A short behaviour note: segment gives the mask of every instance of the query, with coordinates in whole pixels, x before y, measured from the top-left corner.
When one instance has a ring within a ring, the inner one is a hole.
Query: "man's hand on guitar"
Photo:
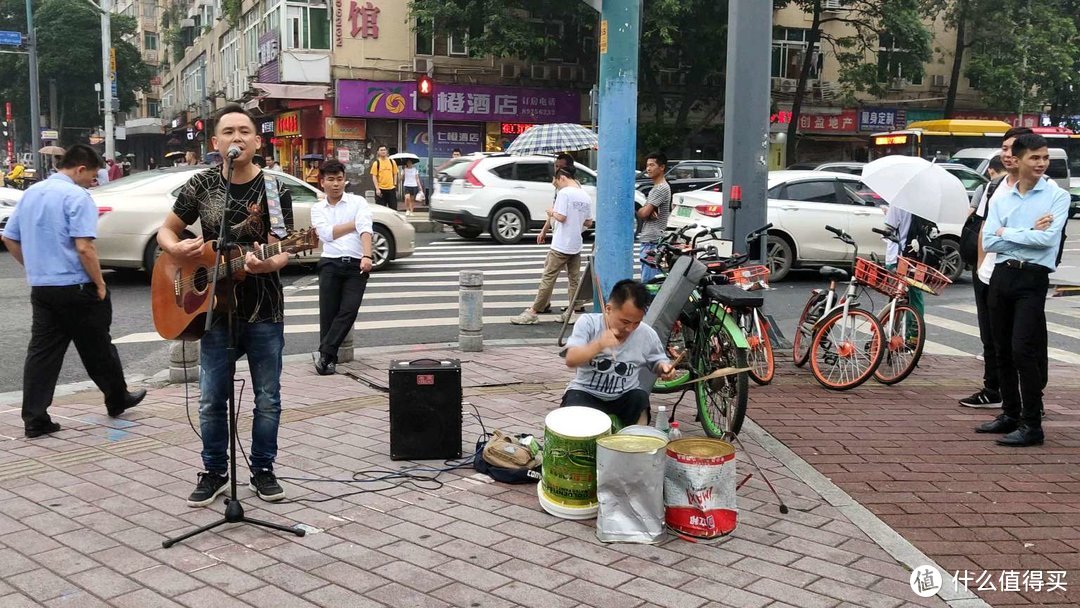
[[[244,264],[244,269],[246,273],[253,274],[276,272],[286,265],[291,254],[284,252],[265,259],[259,259],[254,252],[249,251],[245,253]],[[255,243],[254,250],[261,250],[261,244]]]
[[[204,242],[202,236],[178,241],[173,247],[169,254],[177,258],[196,258],[201,255]]]

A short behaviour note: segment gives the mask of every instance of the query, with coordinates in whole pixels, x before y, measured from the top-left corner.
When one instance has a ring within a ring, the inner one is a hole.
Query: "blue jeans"
[[[236,359],[247,354],[255,400],[250,457],[252,470],[268,469],[272,470],[277,451],[277,439],[281,409],[280,386],[284,340],[284,324],[267,322],[250,324],[236,319]],[[227,327],[222,318],[201,340],[200,414],[200,428],[203,444],[202,456],[204,467],[207,471],[222,473],[228,470],[229,425],[228,420],[228,397],[235,361],[229,361]],[[240,394],[237,390],[238,408]]]
[[[652,254],[656,249],[656,245],[653,243],[642,243],[640,251],[641,267],[641,283],[647,283],[661,273],[660,270],[645,263],[646,256]]]

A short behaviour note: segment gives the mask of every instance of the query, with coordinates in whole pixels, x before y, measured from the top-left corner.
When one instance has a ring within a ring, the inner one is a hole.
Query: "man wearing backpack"
[[[397,211],[396,191],[398,183],[398,167],[393,159],[389,158],[387,145],[380,145],[377,150],[377,157],[372,163],[370,171],[374,182],[376,202],[393,210]]]

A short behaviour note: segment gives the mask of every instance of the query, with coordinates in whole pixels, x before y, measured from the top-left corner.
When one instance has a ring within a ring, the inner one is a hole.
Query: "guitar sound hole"
[[[208,269],[204,268],[198,268],[193,275],[193,287],[196,292],[204,292],[208,286],[209,281],[208,276]]]

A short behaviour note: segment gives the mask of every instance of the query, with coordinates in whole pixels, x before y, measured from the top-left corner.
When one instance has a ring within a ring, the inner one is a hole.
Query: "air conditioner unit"
[[[946,75],[937,74],[932,76],[931,85],[935,87],[943,87],[947,86]]]
[[[835,12],[844,9],[846,4],[845,0],[822,0],[821,7],[823,11],[828,11]]]
[[[520,65],[508,63],[503,63],[501,66],[501,77],[506,79],[517,78],[520,76]]]
[[[780,90],[781,92],[790,93],[794,93],[797,87],[797,83],[798,83],[796,79],[788,79],[784,78],[786,79],[781,79]]]
[[[549,78],[549,67],[540,65],[531,65],[530,76],[531,78],[537,80],[545,80]]]
[[[893,78],[890,83],[890,90],[901,90],[911,85],[910,81],[903,78]]]
[[[414,72],[426,74],[433,70],[433,64],[431,59],[423,58],[414,58],[413,65],[413,70]]]
[[[577,71],[576,67],[572,66],[558,66],[558,79],[565,81],[574,81],[577,75]]]
[[[782,82],[784,79],[777,77],[771,77],[770,80],[770,89],[773,91],[780,91]]]

